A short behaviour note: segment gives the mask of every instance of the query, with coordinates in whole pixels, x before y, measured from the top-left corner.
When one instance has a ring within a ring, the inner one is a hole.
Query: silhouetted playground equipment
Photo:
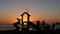
[[[27,13],[29,12],[25,12],[21,14],[22,18],[22,30],[26,29],[24,27],[23,17],[25,13],[27,16],[27,23],[26,21],[27,25],[27,29],[26,27],[27,31],[29,28],[29,20],[30,14]]]
[[[42,26],[41,28],[40,21],[38,19],[37,24],[32,24],[34,23],[30,22],[30,17],[31,15],[27,12],[25,12],[21,14],[22,20],[22,29],[20,30],[25,31],[29,31],[29,29],[30,27],[36,29],[38,31],[42,30],[40,29],[42,28],[48,30],[50,29],[50,25],[45,23],[45,21],[42,21]],[[20,24],[20,19],[18,18],[16,19],[19,21],[13,24],[14,26],[15,28],[16,26],[16,30],[19,30],[21,28],[17,25]],[[26,13],[27,17],[27,21],[25,22],[23,20],[23,18]],[[27,23],[27,25],[24,29],[24,23],[26,23]],[[53,29],[54,31],[54,24],[52,24]],[[28,10],[27,9],[27,11],[28,11]],[[45,26],[46,25],[48,26]]]

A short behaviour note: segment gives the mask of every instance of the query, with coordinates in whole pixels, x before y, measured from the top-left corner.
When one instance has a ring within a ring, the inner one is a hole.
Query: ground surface
[[[55,34],[53,33],[57,34],[60,33],[60,30],[54,30],[56,31],[48,30],[50,31],[46,30],[40,30],[39,32],[37,31],[22,31],[10,30],[6,30],[4,31],[0,31],[1,34],[39,34],[37,33],[42,34]]]

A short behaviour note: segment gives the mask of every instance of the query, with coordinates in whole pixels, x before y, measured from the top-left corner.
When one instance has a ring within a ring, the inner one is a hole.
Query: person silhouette
[[[41,29],[40,22],[38,19],[37,24],[37,31],[39,31]]]
[[[14,23],[13,25],[16,29],[17,30],[21,29],[20,28],[18,25],[20,24],[20,20],[21,19],[17,18],[18,22]]]

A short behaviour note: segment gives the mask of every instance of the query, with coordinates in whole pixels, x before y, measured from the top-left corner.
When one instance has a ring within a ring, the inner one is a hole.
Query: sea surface
[[[10,24],[0,24],[0,31],[3,30],[12,30],[16,28],[12,25]]]
[[[11,24],[0,24],[0,31],[3,30],[14,30],[16,28]],[[55,25],[55,29],[60,29],[60,25]],[[52,25],[50,28],[52,29]],[[20,26],[21,28],[21,25]],[[30,27],[30,29],[31,29],[31,28]]]

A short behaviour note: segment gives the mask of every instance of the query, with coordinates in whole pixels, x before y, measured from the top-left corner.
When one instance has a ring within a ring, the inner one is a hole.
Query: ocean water
[[[10,24],[0,24],[0,31],[3,30],[12,30],[16,28],[12,25]]]
[[[14,30],[16,28],[11,24],[0,24],[0,31],[3,30]],[[60,25],[55,25],[55,29],[60,29]],[[52,25],[51,24],[50,29],[52,29]],[[21,25],[19,25],[20,27],[21,29]],[[30,30],[32,30],[31,27]]]

